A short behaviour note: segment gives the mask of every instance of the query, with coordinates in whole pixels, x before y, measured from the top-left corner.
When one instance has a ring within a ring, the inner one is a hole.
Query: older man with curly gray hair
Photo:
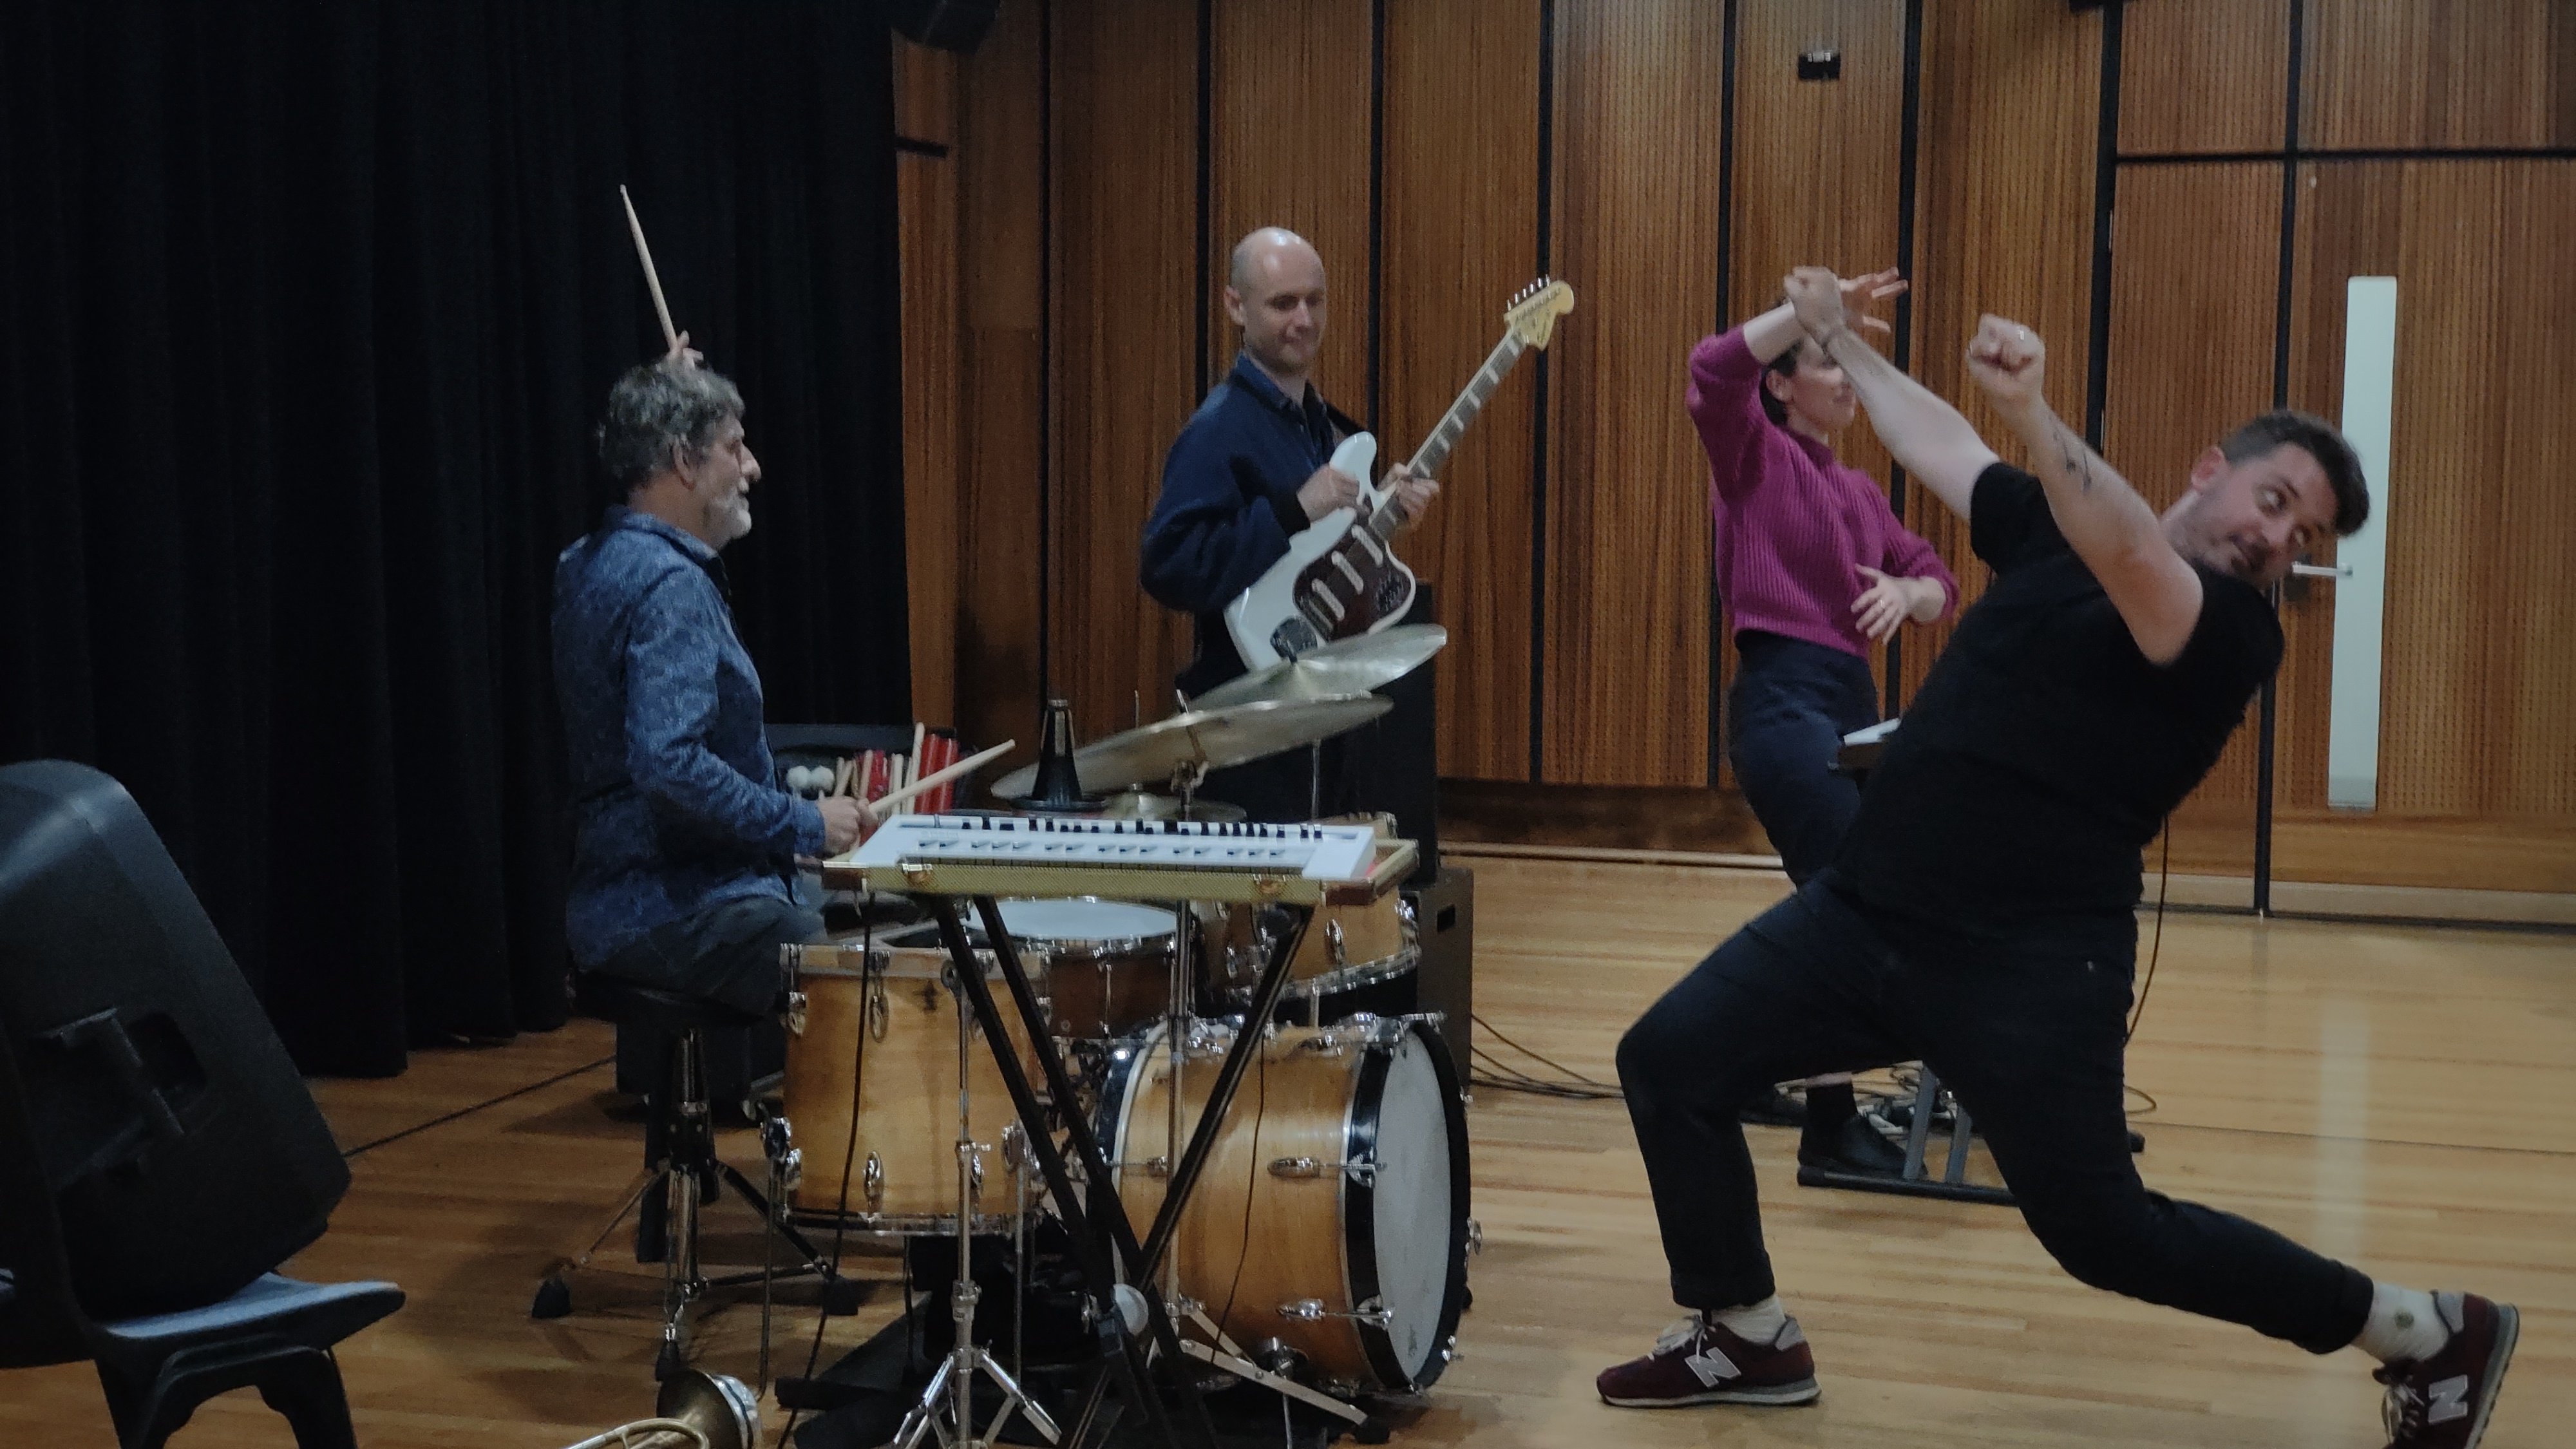
[[[552,639],[576,808],[575,864],[567,908],[568,943],[580,968],[763,1013],[778,997],[780,942],[820,938],[823,924],[793,896],[795,858],[847,850],[862,834],[862,807],[847,797],[811,802],[779,787],[766,741],[761,679],[734,628],[721,549],[751,529],[749,490],[761,471],[743,433],[741,392],[678,345],[667,358],[629,370],[615,384],[595,437],[602,466],[625,498],[558,558]]]

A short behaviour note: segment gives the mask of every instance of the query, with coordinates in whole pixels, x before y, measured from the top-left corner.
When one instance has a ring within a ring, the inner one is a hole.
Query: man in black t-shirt
[[[2283,651],[2267,592],[2313,542],[2360,527],[2369,504],[2352,450],[2327,423],[2288,411],[2259,416],[2195,461],[2187,494],[2160,518],[2050,410],[2041,393],[2045,348],[2027,327],[1986,316],[1968,353],[1968,371],[2027,448],[2037,474],[2002,464],[1962,417],[1855,338],[1834,276],[1811,267],[1787,283],[1802,325],[1846,370],[1894,458],[1969,523],[1972,546],[1996,576],[1937,661],[1871,781],[1835,864],[1721,946],[1644,1015],[1620,1043],[1618,1069],[1649,1176],[1676,1301],[1692,1312],[1646,1355],[1598,1376],[1603,1399],[1628,1406],[1806,1402],[1818,1394],[1810,1348],[1776,1296],[1737,1108],[1771,1082],[1922,1058],[1975,1116],[2028,1224],[2059,1263],[2084,1283],[2251,1327],[2319,1353],[2357,1345],[2382,1360],[2393,1446],[2467,1449],[2479,1440],[2518,1331],[2516,1310],[2478,1297],[2380,1284],[2250,1221],[2146,1190],[2125,1145],[2123,1062],[2143,846],[2209,769]]]

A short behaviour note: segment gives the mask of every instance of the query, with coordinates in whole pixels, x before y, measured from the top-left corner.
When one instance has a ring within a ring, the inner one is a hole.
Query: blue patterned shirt
[[[724,569],[714,549],[676,527],[623,507],[611,507],[596,530],[562,551],[556,571],[552,627],[554,665],[568,748],[575,817],[575,856],[567,912],[568,939],[576,962],[594,967],[651,929],[732,899],[762,894],[790,898],[795,855],[823,853],[823,823],[817,806],[777,787],[766,739],[761,681],[733,626]]]

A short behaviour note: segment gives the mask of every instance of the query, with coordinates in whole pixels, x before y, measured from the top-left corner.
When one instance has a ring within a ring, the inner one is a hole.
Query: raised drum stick
[[[974,770],[998,758],[1016,746],[1015,738],[981,752],[918,780],[913,784],[867,804],[866,808],[881,820],[892,814],[892,808]]]
[[[671,352],[677,353],[680,344],[639,219],[625,185],[621,183],[620,192],[634,243],[666,342]]]

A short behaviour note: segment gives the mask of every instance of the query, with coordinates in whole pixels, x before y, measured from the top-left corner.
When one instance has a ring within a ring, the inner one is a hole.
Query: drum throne
[[[657,1380],[669,1378],[687,1365],[689,1310],[712,1291],[809,1276],[822,1280],[824,1312],[843,1315],[856,1309],[859,1285],[838,1275],[834,1263],[788,1220],[780,1201],[793,1188],[801,1160],[777,1118],[763,1122],[762,1145],[770,1167],[769,1182],[761,1187],[717,1155],[705,1046],[711,1033],[741,1031],[756,1019],[721,1004],[584,972],[574,976],[578,1009],[669,1047],[646,1093],[645,1164],[602,1225],[577,1252],[557,1257],[536,1291],[529,1314],[536,1319],[560,1318],[572,1312],[570,1274],[585,1266],[631,1212],[637,1215],[636,1260],[664,1266],[664,1325],[655,1368]],[[762,1267],[713,1277],[707,1273],[700,1252],[702,1217],[728,1187],[764,1224]]]

